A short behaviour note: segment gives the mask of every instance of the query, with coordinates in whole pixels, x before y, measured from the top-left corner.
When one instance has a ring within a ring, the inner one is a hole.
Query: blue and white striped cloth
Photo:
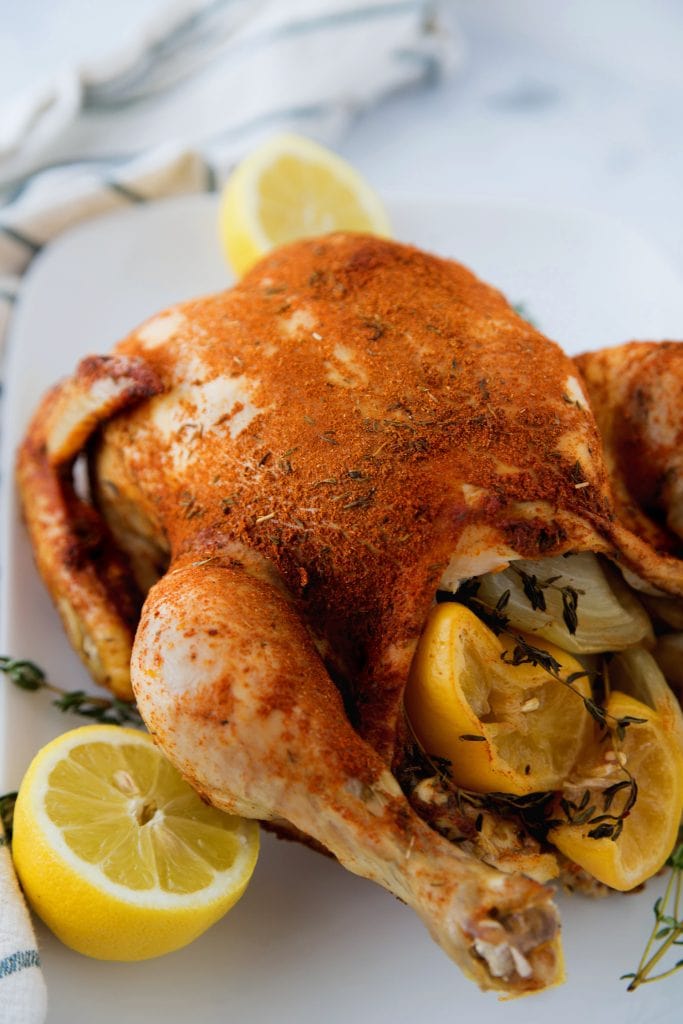
[[[297,131],[328,143],[336,142],[354,114],[390,93],[410,85],[432,83],[458,65],[462,49],[445,0],[263,0],[182,0],[161,20],[148,27],[134,46],[112,57],[103,68],[77,67],[0,109],[0,335],[2,339],[21,276],[35,254],[62,230],[77,222],[127,204],[181,193],[214,190],[229,172],[236,159],[266,135],[285,129]]]
[[[240,156],[266,135],[286,128],[331,144],[338,139],[354,114],[399,88],[433,83],[460,63],[460,40],[448,17],[449,0],[199,0],[177,0],[162,19],[147,27],[136,43],[101,66],[74,68],[0,109],[0,346],[23,275],[34,256],[55,236],[77,222],[126,205],[176,194],[215,190]],[[45,990],[35,940],[0,827],[0,1017],[2,1024],[42,1024],[46,1010]]]
[[[47,1002],[45,985],[40,966],[40,961],[32,926],[14,874],[9,848],[0,823],[0,1021],[4,1024],[40,1024],[45,1019]]]

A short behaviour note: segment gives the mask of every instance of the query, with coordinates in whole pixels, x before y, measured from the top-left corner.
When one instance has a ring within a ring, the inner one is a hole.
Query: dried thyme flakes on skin
[[[0,656],[0,672],[4,673],[15,685],[24,690],[33,691],[44,689],[58,696],[52,702],[61,712],[71,712],[103,724],[143,726],[142,719],[135,704],[127,702],[115,697],[107,698],[89,694],[82,690],[68,691],[49,682],[44,671],[31,661]]]

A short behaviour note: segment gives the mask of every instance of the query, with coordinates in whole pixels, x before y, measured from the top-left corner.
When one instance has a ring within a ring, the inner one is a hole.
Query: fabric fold
[[[40,957],[28,912],[13,869],[9,845],[4,831],[0,823],[0,1018],[4,1024],[41,1024],[45,1020],[47,1009],[46,987],[40,965]]]

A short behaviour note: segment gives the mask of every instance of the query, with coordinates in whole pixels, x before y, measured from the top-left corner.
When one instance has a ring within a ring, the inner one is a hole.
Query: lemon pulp
[[[16,803],[13,848],[15,864],[29,901],[39,915],[66,944],[87,955],[105,959],[133,960],[156,956],[187,944],[222,916],[242,895],[255,865],[258,851],[258,825],[208,807],[167,761],[147,734],[111,726],[90,726],[62,735],[37,754],[22,783]]]
[[[504,662],[503,655],[509,655],[515,641],[499,638],[463,604],[447,602],[432,609],[415,656],[406,693],[406,709],[412,726],[426,753],[450,760],[453,780],[460,786],[482,792],[504,792],[521,795],[561,787],[591,731],[591,720],[580,697],[590,695],[590,684],[584,676],[573,683],[576,693],[548,675],[543,668],[526,664],[514,666]],[[581,666],[572,656],[544,641],[542,647],[560,663],[562,677],[582,672]]]
[[[589,805],[596,807],[590,821],[581,825],[563,824],[549,832],[549,839],[559,850],[601,882],[615,889],[626,891],[639,885],[661,869],[675,844],[683,809],[683,760],[675,732],[668,728],[660,715],[636,699],[614,690],[606,703],[606,712],[615,718],[630,716],[646,720],[629,726],[615,756],[609,745],[594,743],[573,770],[571,782],[574,797],[589,791]],[[588,833],[600,825],[594,819],[607,811],[616,816],[621,809],[629,791],[626,787],[606,807],[604,794],[608,787],[628,781],[630,776],[637,783],[637,797],[632,808],[624,818],[621,832],[616,839],[591,837]]]

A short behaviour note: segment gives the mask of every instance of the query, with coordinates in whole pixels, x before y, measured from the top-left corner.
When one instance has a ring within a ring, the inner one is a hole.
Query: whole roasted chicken
[[[510,563],[580,552],[594,552],[617,564],[630,584],[662,601],[683,598],[683,487],[681,395],[683,356],[680,345],[631,345],[572,361],[462,266],[386,240],[338,233],[276,250],[232,290],[171,308],[140,326],[108,356],[89,357],[43,400],[19,456],[19,482],[37,562],[73,643],[96,680],[123,698],[135,697],[151,734],[191,784],[215,806],[264,821],[326,849],[350,870],[378,882],[416,910],[440,945],[481,985],[516,993],[542,988],[561,978],[558,919],[548,887],[518,871],[503,872],[422,820],[399,783],[411,740],[402,698],[420,633],[438,589],[503,569]],[[85,455],[89,493],[75,487],[74,466]]]

